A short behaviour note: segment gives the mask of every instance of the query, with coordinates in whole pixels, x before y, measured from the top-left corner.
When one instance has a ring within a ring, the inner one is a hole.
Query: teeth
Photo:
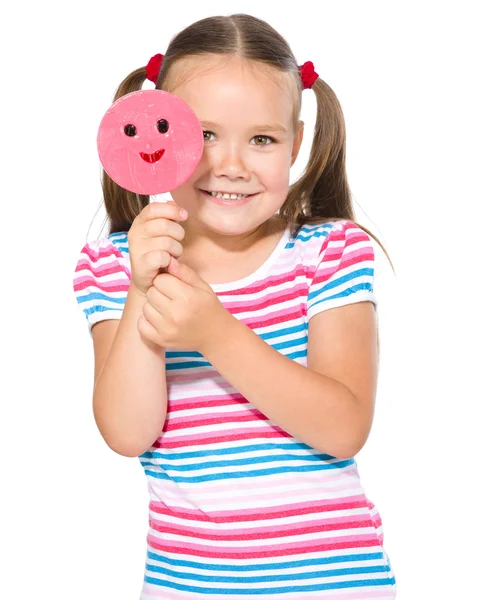
[[[248,196],[247,194],[238,194],[220,193],[216,192],[212,191],[214,192],[209,192],[212,196],[221,199],[230,199],[234,200],[238,199],[242,199]]]

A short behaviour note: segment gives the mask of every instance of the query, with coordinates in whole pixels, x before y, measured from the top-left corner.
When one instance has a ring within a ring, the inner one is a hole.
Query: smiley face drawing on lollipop
[[[97,138],[98,152],[103,168],[112,180],[125,189],[138,194],[153,195],[171,191],[183,184],[193,173],[202,156],[204,145],[204,137],[201,125],[195,114],[186,102],[171,93],[156,89],[132,92],[118,99],[107,111],[100,123]]]

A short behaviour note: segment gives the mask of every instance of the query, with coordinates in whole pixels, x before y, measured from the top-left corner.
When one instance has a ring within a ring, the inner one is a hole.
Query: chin
[[[245,234],[255,229],[263,223],[259,222],[251,222],[248,220],[240,219],[228,217],[230,218],[202,219],[198,219],[198,222],[206,229],[220,235],[228,235],[232,236]]]

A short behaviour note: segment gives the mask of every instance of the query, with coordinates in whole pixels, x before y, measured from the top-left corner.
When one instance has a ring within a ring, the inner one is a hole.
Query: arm
[[[320,312],[310,319],[308,335],[308,366],[302,366],[278,352],[245,325],[231,315],[215,329],[216,333],[202,352],[228,382],[272,421],[291,434],[311,446],[338,458],[351,458],[362,448],[369,434],[373,418],[377,373],[377,338],[375,312],[372,302],[360,302]]]
[[[93,407],[95,419],[101,434],[110,448],[122,455],[131,457],[140,455],[152,444],[159,435],[163,427],[167,410],[167,390],[165,372],[165,349],[143,338],[137,329],[137,321],[147,300],[132,284],[129,288],[121,319],[118,324],[111,347],[104,361],[105,350],[100,336],[109,335],[105,332],[100,333],[101,324],[93,326],[92,333],[95,346],[95,353],[98,375],[95,382],[93,396]]]

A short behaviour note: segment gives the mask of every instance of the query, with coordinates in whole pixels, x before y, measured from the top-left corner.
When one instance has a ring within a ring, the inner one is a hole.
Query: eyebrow
[[[277,123],[269,125],[267,124],[261,125],[256,125],[249,128],[254,131],[259,131],[263,132],[268,131],[280,132],[287,133],[288,130],[282,124]],[[202,126],[214,129],[220,129],[220,125],[210,121],[206,121],[200,120]]]

